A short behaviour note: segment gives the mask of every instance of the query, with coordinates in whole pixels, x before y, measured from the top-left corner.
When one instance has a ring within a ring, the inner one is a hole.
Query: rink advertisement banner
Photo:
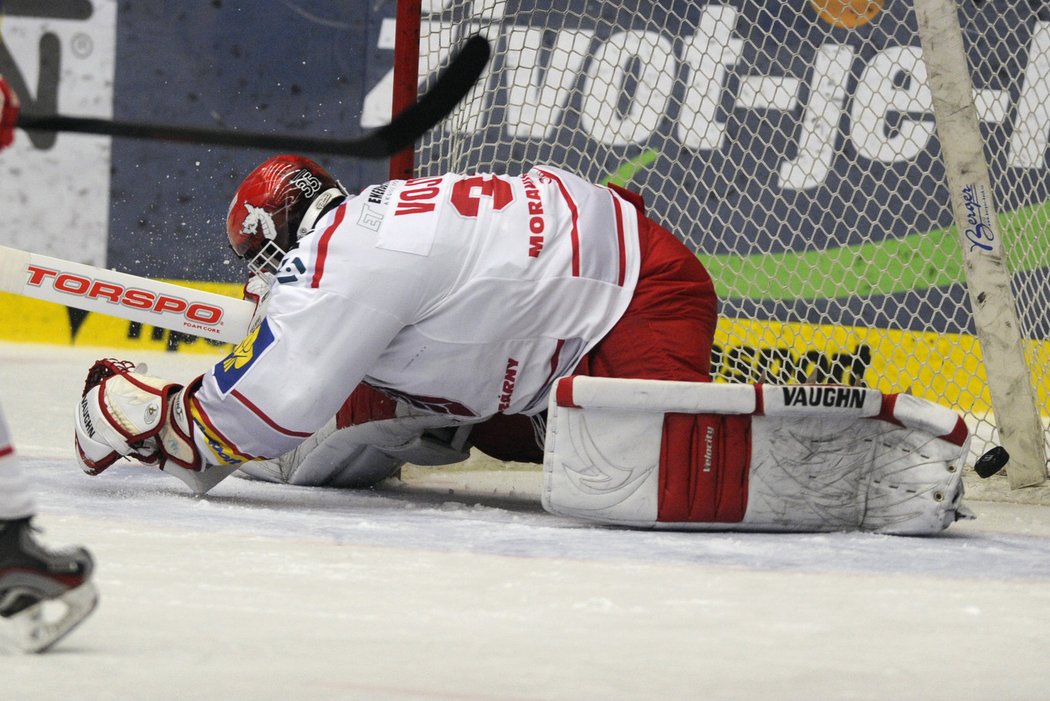
[[[710,262],[726,316],[788,320],[841,319],[844,324],[900,328],[931,328],[950,333],[973,333],[939,148],[923,56],[911,2],[869,3],[787,0],[692,3],[663,0],[634,27],[616,3],[593,7],[576,1],[549,22],[547,8],[531,2],[494,3],[477,24],[498,42],[499,79],[488,82],[485,96],[451,124],[474,160],[486,164],[513,163],[527,153],[530,160],[568,161],[594,179],[607,178],[642,189],[651,210]],[[976,110],[988,151],[998,207],[1009,220],[1004,229],[1008,237],[1023,229],[1011,224],[1047,218],[1048,179],[1046,105],[1050,99],[1050,12],[1039,3],[959,2],[972,72]],[[1014,250],[1019,285],[1048,274],[1048,248],[1030,245],[1024,259]],[[439,3],[424,3],[429,31],[455,37],[457,19]],[[1050,319],[1040,307],[1028,324],[1040,338],[1050,338]],[[907,258],[893,270],[878,264],[908,250],[933,256]],[[819,285],[818,274],[838,285]],[[1026,225],[1024,235],[1045,230]]]
[[[988,412],[990,405],[979,342],[973,337],[861,328],[835,327],[722,319],[718,325],[713,352],[713,374],[716,381],[736,383],[766,382],[784,384],[808,382],[870,386],[885,392],[907,391],[934,400],[967,407],[976,412]],[[88,314],[41,301],[0,293],[0,318],[17,321],[0,327],[0,340],[112,348],[124,351],[157,350],[213,354],[217,360],[234,351],[234,346],[98,314]],[[238,284],[192,283],[197,288],[238,298],[241,289]],[[1029,352],[1035,357],[1050,359],[1050,342],[1031,342]],[[1036,382],[1039,406],[1050,406],[1050,386]]]
[[[937,334],[867,328],[721,319],[716,334],[713,357],[713,373],[717,381],[741,383],[763,382],[785,384],[808,382],[827,384],[859,384],[888,392],[908,392],[942,403],[963,407],[977,415],[991,411],[982,351],[978,339],[968,335]],[[1050,341],[1029,341],[1027,351],[1044,365],[1050,357]],[[1032,377],[1039,406],[1050,406],[1050,387]]]
[[[392,65],[392,43],[381,36],[385,22],[393,17],[393,3],[364,12],[357,4],[317,0],[270,4],[233,0],[193,4],[102,0],[0,1],[0,69],[23,99],[26,113],[59,114],[150,123],[344,139],[362,133],[362,102],[383,80]],[[0,212],[5,213],[0,244],[141,275],[168,279],[234,281],[243,277],[243,266],[229,254],[223,221],[235,185],[270,151],[213,147],[70,134],[18,133],[15,146],[0,155]],[[335,173],[350,189],[386,178],[386,163],[310,154]],[[389,119],[389,107],[375,118]]]
[[[478,112],[463,121],[479,144],[511,143],[491,159],[512,168],[522,159],[554,162],[641,188],[654,215],[685,213],[676,232],[696,249],[716,280],[725,316],[811,322],[834,317],[844,327],[908,328],[914,318],[933,319],[938,330],[964,335],[973,331],[943,180],[911,3],[863,4],[784,0],[705,3],[665,0],[652,3],[659,22],[614,31],[615,5],[568,0],[560,28],[539,38],[551,51],[570,46],[576,56],[562,109],[547,114],[509,106],[506,85],[486,84]],[[317,136],[352,137],[389,119],[394,1],[384,0],[368,7],[320,0],[269,5],[264,13],[247,0],[200,4],[122,3],[111,0],[57,0],[51,3],[9,2],[0,34],[0,67],[34,110],[144,121]],[[1,243],[163,279],[237,282],[244,270],[225,244],[224,220],[231,192],[266,152],[70,135],[19,134],[16,148],[0,156],[0,209],[6,214]],[[1046,105],[1050,100],[1050,15],[1025,3],[963,2],[979,114],[1007,237],[1017,221],[1050,221]],[[494,40],[493,65],[531,71],[516,32],[538,30],[550,7],[530,0],[493,3],[469,25]],[[622,55],[634,102],[627,111],[605,110],[597,86],[610,77],[595,72],[589,59]],[[353,192],[386,178],[384,163],[316,156]],[[789,274],[804,263],[807,270],[839,270],[855,293],[844,298],[811,275]],[[424,20],[434,26],[459,20],[438,1],[423,2]],[[878,263],[903,251],[924,265],[892,271]],[[1045,258],[1026,261],[1019,283],[1048,274]],[[1044,304],[1030,326],[1050,337]],[[830,248],[811,250],[814,228]],[[638,73],[643,48],[648,72]]]
[[[344,139],[361,135],[362,101],[392,66],[393,49],[379,46],[384,17],[392,17],[394,8],[324,0],[262,4],[247,0],[200,3],[122,3],[117,19],[118,35],[114,114],[122,119],[267,133]],[[269,151],[115,139],[113,145],[113,178],[108,262],[118,270],[169,279],[243,281],[244,265],[231,254],[224,231],[228,204],[238,184],[258,163],[274,154]],[[386,178],[386,162],[304,153],[320,162],[352,191]]]

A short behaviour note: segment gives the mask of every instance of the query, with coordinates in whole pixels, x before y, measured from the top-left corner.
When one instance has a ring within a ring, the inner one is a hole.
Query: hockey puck
[[[976,462],[974,466],[975,472],[982,478],[988,478],[998,473],[1007,463],[1009,459],[1009,454],[1003,447],[997,446],[984,453]]]

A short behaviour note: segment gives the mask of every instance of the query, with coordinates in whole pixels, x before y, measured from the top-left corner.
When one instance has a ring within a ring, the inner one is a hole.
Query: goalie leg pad
[[[367,488],[394,474],[403,465],[403,460],[393,457],[355,439],[355,433],[352,427],[339,429],[334,418],[294,449],[274,459],[249,461],[239,466],[242,471],[251,477],[265,481],[305,486],[320,486],[350,488]]]
[[[554,513],[615,525],[693,529],[801,531],[861,530],[898,534],[937,533],[967,513],[962,505],[962,466],[968,433],[960,417],[945,408],[908,395],[884,395],[872,389],[733,385],[576,377],[561,379],[550,403],[544,474],[543,507]]]
[[[749,473],[749,417],[637,411],[603,408],[572,410],[553,406],[549,409],[544,474],[543,505],[550,512],[616,525],[653,526],[662,523],[738,523],[744,518],[748,497]]]
[[[956,520],[962,496],[961,461],[966,452],[959,446],[914,429],[879,420],[854,419],[831,422],[818,416],[802,417],[753,417],[752,422],[752,456],[748,514],[744,524],[763,529],[817,531],[858,530],[900,535],[919,535],[939,532]]]

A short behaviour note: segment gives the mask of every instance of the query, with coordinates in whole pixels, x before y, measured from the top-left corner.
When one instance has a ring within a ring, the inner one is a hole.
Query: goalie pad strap
[[[617,379],[571,376],[559,379],[552,400],[556,406],[579,409],[606,409],[689,413],[748,414],[757,416],[788,417],[819,416],[833,414],[837,416],[879,419],[899,426],[921,430],[960,447],[968,439],[969,431],[961,417],[951,410],[907,394],[884,394],[875,389],[826,385],[741,385],[652,380]]]
[[[661,440],[659,471],[659,499],[657,520],[663,522],[710,522],[737,523],[744,519],[747,504],[750,451],[750,417],[670,413],[665,415]]]

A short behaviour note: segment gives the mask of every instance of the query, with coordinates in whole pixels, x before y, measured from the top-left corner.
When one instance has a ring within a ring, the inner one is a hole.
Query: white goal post
[[[1047,476],[1041,421],[1032,390],[1010,276],[1005,264],[1006,252],[985,157],[955,0],[914,0],[937,128],[963,259],[972,312],[985,361],[988,385],[1001,443],[1011,456],[1009,478],[1012,488],[1042,484]]]
[[[1011,488],[1045,481],[1050,386],[1050,12],[1040,4],[994,0],[794,0],[787,2],[659,0],[643,3],[516,0],[412,0],[418,23],[418,71],[406,78],[424,88],[460,38],[479,31],[493,43],[494,56],[478,87],[439,128],[422,139],[413,155],[416,176],[452,170],[512,171],[549,161],[597,181],[613,181],[643,194],[651,214],[693,248],[714,276],[721,304],[714,362],[717,379],[728,382],[798,382],[807,378],[914,394],[958,410],[974,432],[973,459],[992,444],[1004,444],[1013,456],[1006,470]],[[994,242],[972,240],[973,216]],[[958,43],[945,59],[945,31]]]

